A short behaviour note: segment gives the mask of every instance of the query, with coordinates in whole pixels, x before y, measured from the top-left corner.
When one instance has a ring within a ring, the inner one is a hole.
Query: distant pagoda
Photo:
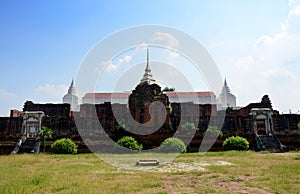
[[[136,121],[140,123],[145,123],[149,121],[151,119],[149,107],[150,106],[152,102],[157,101],[161,102],[165,107],[168,113],[167,112],[167,117],[165,121],[163,122],[168,123],[169,123],[169,100],[167,95],[163,94],[163,93],[160,86],[156,83],[151,72],[151,70],[149,62],[149,51],[147,48],[147,59],[145,71],[143,77],[140,82],[132,92],[129,97],[129,107],[131,114]],[[155,110],[155,120],[160,119],[161,119],[161,111],[157,110]]]
[[[225,79],[221,94],[220,94],[218,98],[218,103],[220,107],[221,105],[220,109],[227,109],[225,108],[230,107],[232,108],[236,107],[236,99],[235,95],[232,94],[227,83],[226,79]]]
[[[71,105],[71,110],[74,111],[79,111],[79,97],[78,97],[76,88],[74,82],[74,81],[73,79],[68,90],[68,92],[63,98],[63,103],[67,103]]]

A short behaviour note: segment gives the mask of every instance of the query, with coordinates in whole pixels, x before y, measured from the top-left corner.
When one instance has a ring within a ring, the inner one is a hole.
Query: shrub
[[[139,145],[137,141],[132,137],[128,136],[125,136],[123,137],[117,141],[116,146],[117,147],[122,147],[127,148],[131,150],[138,150],[138,151],[142,150],[143,146],[141,144]]]
[[[249,142],[245,138],[237,136],[233,136],[226,138],[226,139],[223,143],[223,148],[226,150],[247,150],[249,147]]]
[[[78,147],[71,139],[67,138],[63,138],[58,140],[57,140],[51,145],[51,149],[53,153],[58,154],[76,154],[78,149]]]
[[[181,140],[177,138],[167,138],[167,139],[163,141],[160,145],[160,148],[162,152],[176,152],[185,153],[186,151],[186,147],[182,140]]]
[[[222,138],[223,136],[223,132],[220,130],[218,130],[217,126],[209,126],[207,130],[204,132],[204,136],[212,137],[216,137],[217,136],[218,138]]]
[[[194,123],[189,122],[185,122],[182,126],[183,131],[190,132],[195,132],[199,130],[199,128],[195,127]]]

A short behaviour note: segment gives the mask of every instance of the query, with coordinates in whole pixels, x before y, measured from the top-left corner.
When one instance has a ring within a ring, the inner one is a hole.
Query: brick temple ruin
[[[196,97],[204,97],[206,103],[184,102],[170,101],[171,98],[175,99],[179,96],[188,96],[191,94],[180,92],[176,92],[170,93],[162,91],[160,86],[156,84],[151,72],[148,58],[145,73],[140,82],[130,94],[117,94],[122,99],[127,98],[127,103],[112,103],[108,101],[95,104],[85,102],[78,107],[72,102],[68,103],[68,99],[73,99],[75,88],[73,80],[68,93],[64,98],[65,103],[59,104],[40,104],[29,101],[25,102],[24,106],[22,111],[14,110],[11,111],[10,117],[0,117],[0,153],[7,154],[12,152],[21,138],[24,134],[24,120],[30,112],[44,114],[41,118],[41,125],[52,129],[54,133],[53,139],[49,140],[47,148],[49,150],[51,144],[54,140],[66,137],[73,139],[79,146],[79,153],[90,152],[90,149],[97,140],[101,147],[101,151],[110,151],[105,149],[106,144],[99,142],[97,138],[106,136],[115,141],[126,135],[132,136],[142,143],[144,149],[151,149],[159,146],[166,138],[174,136],[179,127],[182,120],[189,121],[195,124],[200,130],[195,133],[188,146],[188,151],[193,152],[197,152],[202,142],[204,133],[208,128],[210,123],[216,123],[221,113],[225,115],[224,122],[221,128],[223,133],[223,137],[217,139],[210,151],[223,150],[222,143],[227,136],[238,135],[247,138],[250,143],[250,149],[255,150],[268,150],[272,151],[273,147],[277,145],[286,147],[277,147],[277,151],[300,149],[300,139],[297,125],[300,121],[300,114],[279,114],[279,111],[273,109],[271,101],[267,95],[263,96],[261,101],[257,103],[251,103],[245,107],[237,108],[218,108],[216,101],[223,100],[230,97],[231,103],[235,104],[235,95],[224,96],[231,93],[225,80],[222,98],[215,99],[214,94],[208,92],[194,93]],[[127,130],[115,117],[115,112],[126,122],[132,117],[134,121],[142,124],[150,122],[149,126],[156,128],[156,123],[161,123],[158,130],[150,134],[144,135],[138,134]],[[86,101],[88,96],[97,97],[97,94],[90,94],[86,95]],[[110,99],[114,94],[108,94],[104,97]],[[29,132],[36,135],[36,131],[34,131],[29,128]],[[158,106],[150,107],[154,103],[159,103]],[[213,101],[206,101],[208,96]]]

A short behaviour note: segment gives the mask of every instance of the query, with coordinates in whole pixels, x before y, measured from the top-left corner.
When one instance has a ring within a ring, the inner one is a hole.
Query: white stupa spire
[[[228,107],[236,107],[236,99],[235,95],[232,94],[228,85],[227,82],[226,77],[224,83],[220,96],[219,94],[218,100],[219,108],[217,109],[226,109]]]
[[[74,79],[72,79],[72,81],[68,90],[68,92],[63,98],[63,103],[67,103],[71,105],[71,110],[74,111],[79,111],[79,98],[77,94],[76,88],[74,83]]]
[[[226,78],[225,79],[223,87],[222,92],[227,94],[231,94],[229,87],[227,83]]]
[[[153,75],[152,75],[150,66],[149,61],[149,49],[147,49],[147,60],[146,65],[145,72],[142,79],[141,79],[140,83],[148,82],[147,83],[149,84],[155,82],[155,79],[153,77]]]
[[[77,94],[76,88],[74,84],[74,79],[72,79],[72,81],[68,90],[68,94],[78,95]]]

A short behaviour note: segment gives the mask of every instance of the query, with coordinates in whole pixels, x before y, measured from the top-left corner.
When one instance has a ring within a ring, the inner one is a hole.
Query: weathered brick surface
[[[199,120],[198,127],[200,131],[196,133],[189,147],[189,151],[198,151],[203,139],[203,132],[207,129],[209,122],[215,120],[218,113],[215,105],[206,104],[201,105],[190,103],[173,103],[170,105],[166,96],[162,95],[157,98],[153,91],[160,92],[156,86],[150,89],[144,88],[138,88],[132,94],[129,100],[129,108],[124,104],[114,104],[108,103],[94,105],[90,104],[82,104],[79,113],[70,111],[70,105],[66,104],[35,104],[31,102],[26,102],[23,111],[45,111],[46,115],[42,121],[42,125],[51,128],[54,132],[54,140],[63,137],[69,137],[76,141],[80,146],[79,150],[82,152],[88,152],[89,150],[81,138],[90,140],[89,146],[97,148],[97,142],[107,136],[115,141],[126,135],[134,136],[139,141],[144,143],[146,149],[157,147],[165,139],[174,135],[182,118],[185,120]],[[265,97],[260,103],[252,103],[238,110],[228,110],[226,114],[222,131],[224,135],[223,139],[217,140],[211,150],[222,150],[222,143],[226,136],[238,135],[246,137],[250,143],[250,148],[254,150],[254,138],[252,126],[252,119],[249,115],[251,108],[271,107]],[[154,98],[164,104],[167,108],[167,119],[161,128],[152,134],[146,135],[139,135],[133,134],[119,127],[114,114],[115,111],[119,113],[118,116],[126,118],[130,113],[136,121],[143,123],[149,121],[149,116],[148,105],[145,101],[149,103],[153,102]],[[298,130],[297,125],[300,121],[300,115],[296,114],[280,114],[274,109],[272,120],[273,118],[272,126],[282,144],[292,149],[300,149],[300,136],[297,134]],[[22,117],[0,117],[0,153],[10,153],[13,149],[20,135],[22,123]],[[105,146],[109,147],[105,142],[101,142],[103,152]],[[189,111],[182,114],[181,109],[183,107]],[[148,91],[145,95],[141,97],[139,92]],[[144,111],[143,118],[141,118],[141,111]],[[79,118],[75,121],[74,117]],[[172,107],[172,112],[169,107]],[[199,115],[195,114],[197,111]]]

